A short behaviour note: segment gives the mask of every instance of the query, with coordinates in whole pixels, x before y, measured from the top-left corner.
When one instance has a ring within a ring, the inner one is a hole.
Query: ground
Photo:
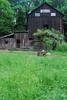
[[[24,52],[6,51],[0,51],[0,100],[67,100],[67,53],[55,52],[53,53],[52,51],[50,56],[46,56],[42,57],[43,56],[37,56],[36,53],[28,52]]]

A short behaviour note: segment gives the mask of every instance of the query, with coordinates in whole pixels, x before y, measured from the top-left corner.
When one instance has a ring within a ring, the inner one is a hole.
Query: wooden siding
[[[0,49],[12,49],[13,48],[14,50],[15,46],[15,39],[13,38],[2,38],[4,39],[0,39]]]
[[[30,41],[28,36],[28,32],[16,32],[15,34],[11,34],[14,36],[12,38],[10,34],[10,36],[4,36],[0,38],[0,49],[13,49],[20,48],[18,49],[28,48],[30,45]]]
[[[20,48],[28,47],[29,45],[28,33],[16,33],[15,36],[16,41],[19,40],[20,42]],[[17,41],[16,43],[16,49],[17,47]]]
[[[53,28],[62,32],[63,32],[63,15],[58,11],[52,7],[45,3],[46,4],[44,4],[38,8],[33,11],[31,11],[33,12],[29,14],[28,19],[28,29],[31,36],[35,31],[36,33],[37,29],[41,29],[44,28],[45,25],[48,25],[49,30],[51,28]],[[42,9],[48,9],[51,11],[48,13],[41,13],[40,12],[41,10]],[[41,14],[39,15],[41,16],[35,16],[35,13],[39,13]],[[51,12],[52,14],[56,14],[56,16],[51,16]]]

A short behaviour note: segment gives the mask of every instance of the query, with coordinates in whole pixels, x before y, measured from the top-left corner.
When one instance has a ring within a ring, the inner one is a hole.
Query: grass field
[[[2,52],[4,51],[0,52],[0,100],[67,100],[67,54],[65,53],[56,52],[51,54],[50,56],[43,57],[39,57],[34,54],[35,53],[29,52]]]

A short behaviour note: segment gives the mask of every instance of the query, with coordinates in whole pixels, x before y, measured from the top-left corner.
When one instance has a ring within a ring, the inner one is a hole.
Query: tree
[[[67,24],[67,0],[64,0],[64,4],[62,8],[61,6],[61,10],[64,14],[64,23]]]
[[[11,33],[13,24],[13,16],[14,14],[10,4],[7,0],[0,0],[0,35],[2,35],[6,34]]]
[[[26,20],[26,15],[25,14],[27,13],[23,12],[24,11],[20,9],[17,14],[16,17],[16,21],[15,30],[18,31],[25,31],[26,29],[26,23],[27,25]]]

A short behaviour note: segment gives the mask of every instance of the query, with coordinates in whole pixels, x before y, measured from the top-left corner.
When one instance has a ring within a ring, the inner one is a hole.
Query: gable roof
[[[1,37],[0,38],[1,39],[9,37],[14,35],[14,33],[6,35],[5,35]]]
[[[63,16],[65,15],[58,10],[52,6],[45,2],[46,3],[41,4],[40,6],[36,8],[27,15],[29,15],[33,13],[40,8],[46,4],[47,5],[58,12],[58,13]]]

